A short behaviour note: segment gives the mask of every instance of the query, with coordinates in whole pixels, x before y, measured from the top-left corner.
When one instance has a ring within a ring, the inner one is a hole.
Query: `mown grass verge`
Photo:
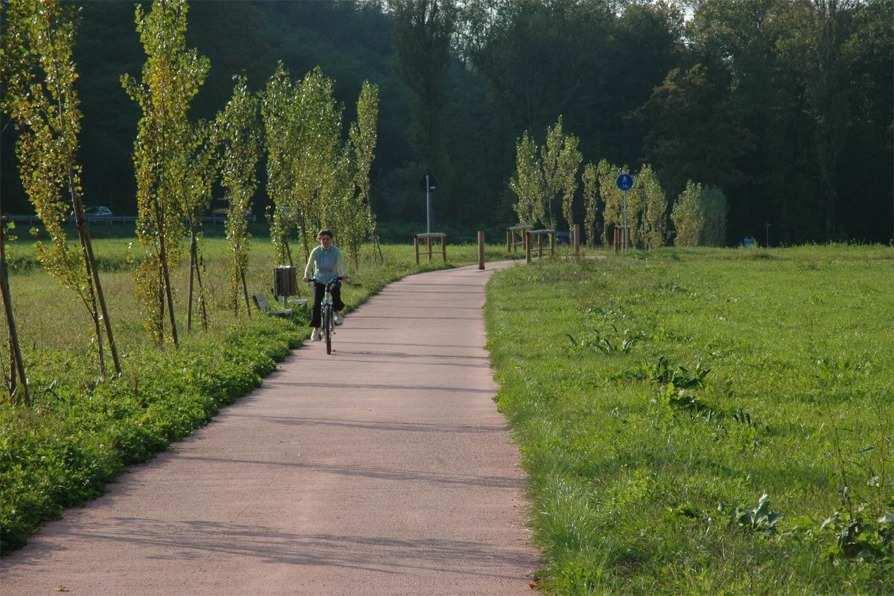
[[[22,546],[43,521],[59,516],[65,507],[80,504],[101,494],[105,485],[130,464],[144,461],[209,421],[220,408],[257,387],[265,375],[310,333],[304,314],[287,321],[258,315],[235,317],[230,310],[225,288],[219,285],[226,277],[226,247],[222,241],[208,241],[207,250],[212,329],[183,335],[181,348],[157,348],[148,342],[133,295],[130,271],[122,270],[107,276],[112,317],[123,353],[123,377],[99,383],[82,312],[72,298],[44,273],[32,270],[11,277],[33,402],[31,407],[9,405],[8,396],[0,396],[0,556]],[[415,265],[411,246],[385,246],[383,263],[378,262],[369,251],[359,271],[351,271],[352,282],[344,287],[343,297],[350,311],[389,283],[411,273],[471,262],[476,252],[473,246],[453,247],[450,262]],[[261,244],[254,253],[249,275],[250,291],[266,292],[272,266],[269,245]],[[127,244],[119,240],[97,241],[98,250],[112,259],[122,259]],[[185,284],[186,277],[181,270],[176,278]],[[499,248],[490,248],[490,255],[500,256]]]
[[[890,593],[894,591],[894,342],[890,313],[894,312],[894,252],[889,248],[812,247],[778,251],[710,250],[660,252],[585,262],[543,262],[498,273],[489,284],[486,312],[490,348],[500,387],[498,406],[509,418],[531,480],[532,524],[545,556],[540,585],[550,593]]]

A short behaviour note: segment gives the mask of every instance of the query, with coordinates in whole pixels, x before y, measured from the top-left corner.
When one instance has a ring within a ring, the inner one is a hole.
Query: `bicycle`
[[[342,278],[337,278],[336,280],[326,283],[323,298],[321,302],[321,331],[324,337],[327,355],[331,354],[332,346],[332,336],[334,332],[334,317],[335,313],[333,303],[332,290],[340,284]]]

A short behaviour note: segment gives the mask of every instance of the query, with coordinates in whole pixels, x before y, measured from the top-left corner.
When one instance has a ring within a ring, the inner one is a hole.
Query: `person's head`
[[[331,230],[327,229],[323,229],[319,231],[317,237],[322,247],[327,248],[331,246],[333,241],[333,234]]]

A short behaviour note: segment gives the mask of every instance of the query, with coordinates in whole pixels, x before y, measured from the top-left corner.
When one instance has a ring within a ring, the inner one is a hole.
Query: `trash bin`
[[[297,277],[296,268],[293,266],[279,266],[274,269],[274,295],[278,298],[283,298],[296,295],[298,294]]]

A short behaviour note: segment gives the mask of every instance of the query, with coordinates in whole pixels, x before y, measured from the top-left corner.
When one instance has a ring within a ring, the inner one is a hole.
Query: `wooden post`
[[[574,224],[573,230],[574,246],[574,251],[575,257],[580,257],[580,251],[581,245],[580,238],[581,230],[580,224]]]
[[[550,257],[555,257],[555,245],[556,241],[555,234],[555,230],[550,230],[549,235],[549,241]]]
[[[478,270],[485,270],[485,235],[484,231],[478,231]]]
[[[417,267],[420,263],[419,246],[418,240],[418,236],[414,235],[413,242],[415,253],[415,259]]]
[[[530,264],[532,259],[531,256],[531,235],[530,231],[526,230],[524,232],[524,247],[525,253],[526,263]]]
[[[432,260],[432,241],[431,236],[427,236],[426,239],[427,243],[428,255],[428,261],[431,262]]]
[[[543,255],[543,237],[542,233],[538,233],[537,235],[538,253],[538,258],[542,259]]]
[[[447,237],[446,232],[445,234],[441,236],[441,238],[442,254],[444,263],[448,262],[447,261],[447,252],[446,247],[447,241]]]
[[[506,236],[506,246],[507,254],[511,254],[513,251],[512,241],[512,237],[513,235],[511,231],[507,229]]]

